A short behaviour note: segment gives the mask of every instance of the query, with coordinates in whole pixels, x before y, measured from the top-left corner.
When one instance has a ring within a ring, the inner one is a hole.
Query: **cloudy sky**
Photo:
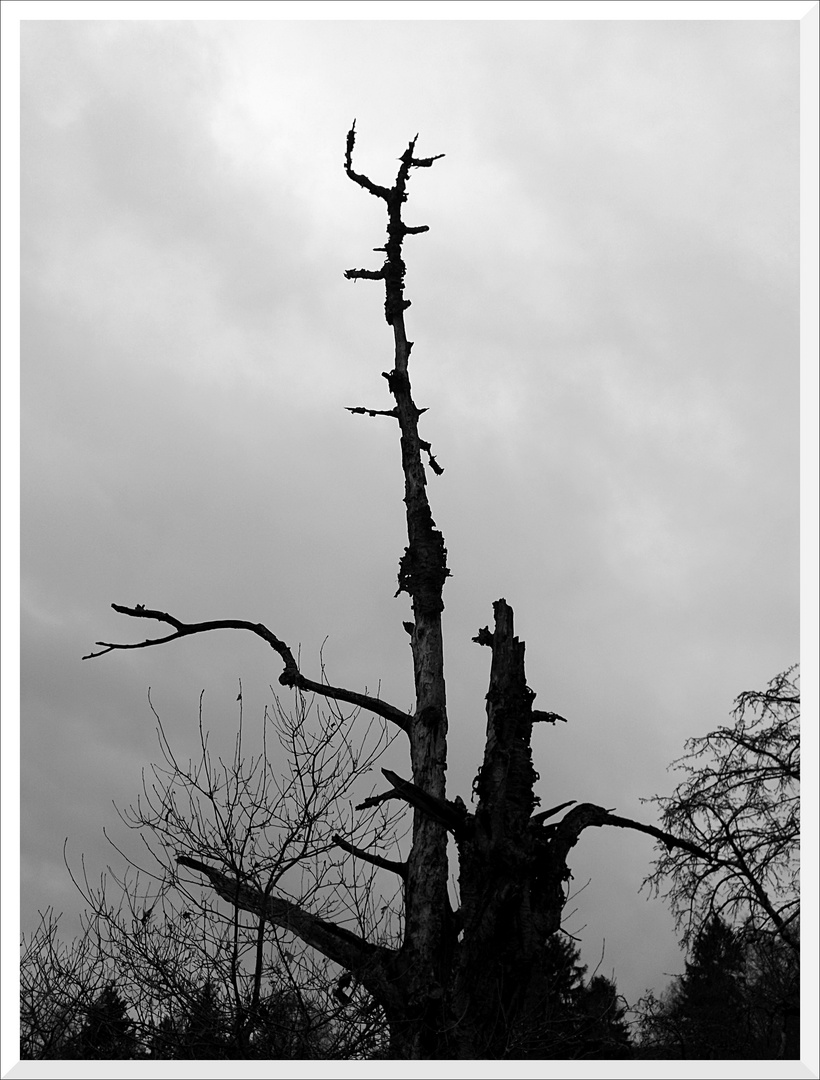
[[[725,722],[737,693],[763,685],[798,658],[798,22],[28,22],[22,32],[22,887],[24,924],[49,904],[72,920],[80,905],[62,861],[64,838],[73,864],[84,854],[93,878],[116,859],[101,830],[132,846],[112,806],[132,802],[158,747],[146,689],[183,757],[194,749],[200,690],[215,746],[232,746],[241,678],[246,722],[261,720],[281,667],[257,638],[233,632],[82,662],[96,640],[138,640],[140,630],[108,605],[146,603],[189,621],[234,617],[263,622],[301,654],[304,673],[317,677],[321,647],[330,680],[411,706],[412,672],[395,572],[405,542],[398,440],[390,424],[348,414],[344,406],[390,407],[382,377],[393,356],[379,284],[344,281],[345,268],[378,265],[383,206],[347,180],[342,169],[346,130],[357,117],[357,167],[389,186],[408,140],[419,132],[418,152],[447,156],[413,176],[407,220],[431,228],[406,242],[415,400],[428,408],[422,430],[446,473],[430,480],[432,509],[450,550],[445,619],[450,726],[449,795],[467,798],[482,755],[488,654],[470,641],[502,595],[514,608],[538,705],[570,720],[534,736],[542,806],[585,799],[651,822],[639,799],[674,787],[666,768],[690,738]],[[583,960],[611,976],[630,1001],[683,967],[667,907],[637,892],[653,858],[647,837],[588,830],[571,860],[579,895],[568,928],[583,940]]]

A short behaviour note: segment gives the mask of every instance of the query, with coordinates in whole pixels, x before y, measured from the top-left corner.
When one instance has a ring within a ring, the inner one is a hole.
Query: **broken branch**
[[[371,993],[396,997],[387,975],[388,962],[394,957],[394,950],[372,944],[350,931],[312,915],[290,901],[268,895],[261,889],[238,877],[226,874],[214,867],[186,855],[177,855],[176,864],[201,872],[206,876],[217,895],[236,907],[261,916],[273,925],[280,926],[296,934],[305,942],[348,970],[354,972],[359,980]]]
[[[409,804],[443,825],[450,831],[454,833],[462,829],[469,815],[463,803],[455,805],[444,799],[440,799],[427,793],[412,783],[405,780],[389,769],[383,768],[382,773],[394,787],[391,796],[397,795]]]
[[[372,854],[350,843],[336,833],[333,838],[335,844],[351,855],[378,867],[394,872],[405,881],[407,876],[407,863],[403,861],[396,861]]]
[[[345,407],[345,409],[353,414],[368,415],[371,417],[382,416],[397,418],[398,414],[396,409],[386,410],[371,409],[366,407]]]

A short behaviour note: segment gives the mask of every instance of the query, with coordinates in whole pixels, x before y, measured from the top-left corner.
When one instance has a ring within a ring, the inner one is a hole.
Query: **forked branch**
[[[306,678],[300,673],[291,649],[263,624],[237,619],[212,620],[187,624],[168,613],[138,605],[132,608],[124,605],[112,604],[114,611],[136,618],[144,618],[166,623],[174,628],[174,632],[165,636],[133,643],[121,643],[96,641],[101,650],[84,655],[83,659],[94,658],[116,650],[140,649],[163,644],[185,637],[220,629],[240,629],[247,630],[264,640],[281,658],[285,667],[279,678],[280,684],[363,708],[394,723],[408,734],[412,719],[410,715],[377,698]]]
[[[388,324],[393,325],[394,321],[410,304],[403,296],[405,267],[402,257],[402,244],[406,235],[420,234],[429,230],[429,226],[408,226],[401,220],[401,208],[407,197],[406,188],[411,168],[429,167],[444,154],[426,158],[415,158],[414,153],[417,136],[410,142],[400,160],[401,164],[394,184],[390,189],[376,184],[365,175],[354,170],[352,164],[352,155],[355,143],[355,119],[347,136],[345,160],[345,170],[348,177],[365,190],[386,202],[388,213],[388,238],[384,247],[375,250],[385,251],[386,259],[380,270],[354,269],[346,271],[345,277],[349,279],[384,280],[386,285],[385,316]]]

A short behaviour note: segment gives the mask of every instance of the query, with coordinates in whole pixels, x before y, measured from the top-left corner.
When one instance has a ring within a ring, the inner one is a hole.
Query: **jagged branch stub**
[[[393,325],[394,319],[411,305],[404,297],[404,281],[406,269],[402,256],[402,246],[405,235],[430,231],[428,226],[407,226],[401,219],[401,205],[407,200],[406,187],[411,168],[429,167],[444,154],[426,158],[414,158],[414,151],[418,136],[412,139],[402,157],[395,184],[390,188],[375,184],[368,176],[353,170],[352,157],[355,141],[355,119],[347,136],[345,162],[345,170],[348,177],[360,186],[386,203],[388,212],[387,242],[384,247],[376,250],[383,250],[387,256],[381,270],[352,269],[345,272],[347,279],[369,279],[384,280],[386,288],[385,307],[385,318],[389,325]]]

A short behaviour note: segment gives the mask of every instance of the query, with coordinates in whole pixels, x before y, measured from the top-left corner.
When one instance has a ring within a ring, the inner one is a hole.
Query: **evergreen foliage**
[[[800,1055],[799,1036],[799,965],[793,951],[775,934],[750,933],[747,927],[734,930],[718,916],[713,916],[696,936],[684,972],[660,1000],[651,995],[641,1003],[640,1056],[682,1059],[798,1059]]]

